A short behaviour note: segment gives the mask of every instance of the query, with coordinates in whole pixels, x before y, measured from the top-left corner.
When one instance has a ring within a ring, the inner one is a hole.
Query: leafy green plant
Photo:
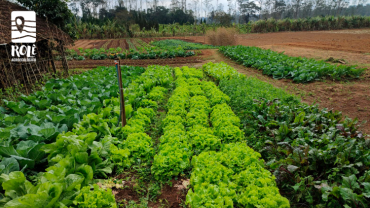
[[[237,46],[227,46],[219,48],[221,52],[228,57],[247,67],[253,67],[263,71],[263,74],[269,75],[276,79],[283,79],[281,78],[292,79],[296,82],[302,83],[309,82],[325,78],[329,78],[335,80],[339,80],[349,78],[359,78],[364,73],[365,69],[360,68],[356,68],[356,66],[334,65],[329,64],[323,61],[317,61],[313,59],[309,59],[300,57],[292,57],[276,52],[255,47]]]
[[[6,158],[15,158],[21,170],[33,169],[33,166],[43,159],[40,151],[36,151],[44,143],[49,144],[55,142],[58,135],[73,129],[73,125],[79,122],[87,114],[100,112],[103,107],[105,100],[117,95],[118,88],[116,78],[116,72],[114,68],[101,67],[67,79],[51,79],[45,85],[44,91],[38,91],[28,96],[20,96],[21,102],[4,101],[5,107],[1,114],[0,127],[0,144],[2,151],[1,155]],[[123,67],[124,78],[123,82],[125,88],[132,80],[144,72],[144,68],[138,67]],[[83,132],[95,131],[93,124],[99,129],[104,130],[102,124],[90,123],[96,118],[91,118],[80,131]],[[105,121],[108,125],[111,121]],[[103,113],[106,114],[107,107]],[[104,131],[100,131],[104,136]]]
[[[113,195],[104,193],[96,187],[94,191],[90,191],[89,185],[94,177],[107,177],[115,168],[119,171],[137,162],[143,164],[140,160],[144,161],[152,158],[153,151],[151,138],[144,133],[155,113],[149,106],[156,106],[147,101],[143,104],[150,104],[145,108],[135,108],[135,113],[131,103],[127,104],[129,114],[133,114],[128,123],[128,127],[134,127],[139,131],[129,135],[125,141],[119,139],[124,128],[120,127],[118,120],[120,104],[117,97],[105,99],[102,103],[104,108],[99,110],[98,114],[92,113],[83,116],[83,121],[73,125],[72,132],[63,133],[59,134],[54,142],[42,146],[42,151],[36,153],[46,153],[49,167],[44,171],[32,177],[35,182],[33,184],[26,180],[24,174],[18,170],[17,161],[22,167],[22,163],[12,158],[21,158],[12,154],[0,163],[0,169],[3,173],[0,178],[0,184],[4,189],[5,195],[1,195],[0,204],[5,207],[15,207],[70,206],[74,205],[84,207],[92,205],[112,207],[115,203]],[[130,83],[127,91],[129,100],[141,100],[145,97],[146,91],[150,92],[155,85],[168,86],[172,78],[170,67],[153,66]],[[10,151],[22,156],[39,146],[31,140],[26,142],[20,142],[16,150],[9,148],[2,149],[6,153]],[[62,86],[47,85],[46,88],[58,88]],[[141,73],[128,70],[124,73]],[[139,89],[135,86],[147,86]],[[75,83],[79,87],[81,84]],[[144,93],[134,93],[140,91]]]
[[[278,187],[290,201],[293,206],[304,204],[311,206],[324,207],[367,207],[368,201],[368,188],[369,148],[369,143],[362,133],[358,131],[357,120],[353,120],[343,117],[340,112],[335,112],[301,103],[299,99],[271,85],[254,78],[238,77],[238,75],[223,78],[222,74],[233,74],[236,70],[223,64],[213,64],[204,67],[205,71],[214,78],[220,77],[219,88],[230,97],[230,105],[240,118],[245,133],[248,138],[247,144],[261,154],[269,169],[276,176]]]
[[[77,196],[73,202],[73,204],[80,208],[96,207],[103,208],[115,208],[117,207],[114,196],[111,189],[104,190],[97,185],[96,184],[93,186],[95,190],[90,190],[90,187],[87,186],[81,189],[80,193]]]
[[[289,202],[286,198],[282,197],[276,187],[275,177],[269,172],[263,168],[263,161],[259,160],[260,154],[255,152],[244,143],[233,143],[223,146],[221,152],[203,152],[198,156],[194,156],[192,160],[193,171],[190,180],[191,188],[186,197],[186,203],[192,207],[211,206],[223,207],[224,206],[232,207],[236,206],[271,207],[290,207]]]
[[[166,39],[168,40],[163,40],[152,42],[151,44],[157,47],[163,48],[166,49],[179,49],[179,47],[185,50],[207,49],[211,49],[218,48],[214,46],[197,43],[188,42],[180,40],[172,39]]]

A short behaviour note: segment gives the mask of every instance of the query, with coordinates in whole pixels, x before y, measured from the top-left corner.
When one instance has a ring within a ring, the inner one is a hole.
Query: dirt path
[[[270,77],[263,75],[261,71],[255,69],[242,66],[231,60],[224,57],[221,53],[216,50],[207,50],[207,56],[204,57],[204,62],[194,65],[199,66],[204,63],[210,61],[215,62],[219,62],[223,61],[232,66],[240,72],[250,77],[255,77],[265,82],[273,84],[274,86],[285,90],[302,98],[302,101],[308,104],[317,104],[322,108],[326,108],[341,111],[343,115],[352,118],[358,118],[360,123],[365,121],[369,121],[360,127],[360,130],[366,133],[370,134],[370,74],[365,75],[362,79],[345,82],[322,81],[305,84],[297,84],[285,79],[283,80],[276,80]]]

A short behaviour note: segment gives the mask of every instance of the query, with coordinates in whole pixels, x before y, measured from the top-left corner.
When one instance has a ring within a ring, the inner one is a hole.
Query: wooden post
[[[52,49],[51,51],[50,46],[48,46],[48,49],[49,59],[51,63],[52,68],[54,73],[54,79],[56,75],[57,74],[56,67],[54,61],[54,57],[52,53]]]
[[[122,82],[122,75],[120,65],[120,60],[116,60],[115,62],[117,73],[119,87],[120,97],[120,118],[123,128],[126,124],[126,118],[125,107],[124,94]]]
[[[66,74],[69,75],[69,71],[68,73],[69,70],[68,63],[66,58],[65,49],[62,41],[59,41],[59,47],[60,51],[59,51],[61,54],[62,65]]]

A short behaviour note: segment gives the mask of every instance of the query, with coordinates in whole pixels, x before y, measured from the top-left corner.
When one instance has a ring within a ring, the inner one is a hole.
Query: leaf
[[[24,157],[28,157],[28,152],[34,147],[39,143],[36,143],[36,142],[29,140],[31,141],[22,141],[17,144],[17,148],[16,150],[18,154],[17,155]]]
[[[79,152],[75,154],[75,158],[77,163],[82,164],[87,164],[88,162],[88,153],[86,152]]]
[[[353,190],[361,188],[360,187],[358,183],[357,184],[357,179],[355,175],[350,175],[352,176],[346,177],[342,176],[343,181],[342,182],[342,187],[345,188],[353,189]]]
[[[6,175],[6,179],[4,175],[5,174],[1,175],[1,180],[3,181],[2,186],[6,193],[9,192],[14,191],[17,195],[18,197],[23,195],[24,194],[23,185],[25,183],[26,179],[23,173],[19,171],[14,171],[16,172],[12,172],[8,175]]]
[[[297,183],[293,186],[292,187],[296,192],[298,190],[301,184],[299,183]]]
[[[46,201],[48,202],[47,207],[53,207],[57,202],[60,196],[63,191],[63,184],[61,183],[55,183],[47,182],[41,184],[38,190],[38,192],[47,192],[48,196],[47,200]]]
[[[9,147],[5,147],[3,146],[1,147],[0,148],[0,155],[4,157],[9,157],[13,155],[19,156],[18,151],[17,153],[13,146]]]
[[[297,116],[296,117],[294,121],[294,123],[302,123],[304,120],[305,116],[305,112],[304,111],[302,112]]]
[[[34,160],[28,158],[12,155],[11,156],[11,157],[17,160],[22,168],[24,167],[31,168],[31,169],[34,168],[35,162]]]
[[[83,185],[88,185],[91,180],[92,180],[93,176],[93,171],[91,167],[92,166],[87,165],[83,165],[81,166],[77,169],[75,173],[79,174],[84,177],[84,180]]]
[[[28,154],[28,158],[32,159],[36,162],[37,162],[44,158],[45,156],[45,152],[40,149],[44,146],[44,143],[40,144],[38,144],[31,149],[29,150]]]
[[[289,165],[288,164],[287,169],[292,173],[298,169],[299,167],[293,165]]]
[[[340,193],[343,199],[346,201],[348,200],[351,201],[354,199],[355,199],[356,194],[352,192],[354,191],[353,190],[349,188],[340,188]]]
[[[59,133],[60,132],[56,132],[55,128],[44,128],[46,129],[41,129],[38,133],[42,135],[45,139],[46,140],[52,140],[56,138]]]
[[[32,194],[28,194],[12,200],[12,201],[7,202],[4,206],[4,208],[30,208],[41,207],[39,208],[45,207],[47,206],[49,197],[48,198],[48,194],[45,192],[40,192],[42,193]]]
[[[5,174],[9,174],[10,172],[19,171],[20,169],[19,164],[16,159],[12,158],[4,158],[0,163],[0,174],[4,173]]]
[[[78,185],[82,184],[82,182],[83,182],[85,178],[83,176],[75,174],[69,174],[65,179],[65,185],[66,191],[71,191]]]
[[[366,197],[369,198],[370,198],[370,183],[369,182],[365,182],[361,184],[364,186],[364,190],[362,194]]]
[[[65,124],[68,128],[70,131],[73,127],[73,123],[74,124],[79,122],[79,119],[74,117],[75,116],[70,116],[70,117],[62,119],[60,122],[61,124]]]

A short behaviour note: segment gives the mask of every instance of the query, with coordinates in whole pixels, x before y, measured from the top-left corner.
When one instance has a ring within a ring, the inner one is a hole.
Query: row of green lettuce
[[[4,158],[11,158],[14,163],[13,167],[24,171],[33,170],[35,166],[41,171],[45,169],[46,162],[45,156],[40,150],[44,144],[55,142],[58,135],[63,132],[71,131],[74,124],[80,122],[84,115],[92,113],[100,113],[104,107],[104,100],[117,96],[118,88],[117,74],[114,67],[100,67],[66,79],[55,79],[51,80],[46,83],[43,91],[38,91],[28,96],[21,96],[17,102],[11,101],[4,101],[5,106],[0,108],[1,112],[0,119],[0,159],[2,162]],[[127,87],[132,80],[136,78],[146,70],[141,67],[122,67],[123,75],[123,86]],[[0,174],[7,171],[0,166]],[[116,111],[120,109],[113,109]]]
[[[341,113],[326,109],[321,109],[317,106],[304,104],[296,97],[255,78],[246,78],[240,75],[236,70],[224,63],[209,63],[203,66],[203,70],[218,83],[221,90],[231,98],[230,105],[241,121],[247,140],[247,144],[262,155],[269,170],[273,173],[277,180],[277,184],[283,196],[287,197],[293,207],[369,207],[370,201],[370,140],[365,138],[365,135],[358,131],[357,120],[353,120],[343,117]]]
[[[191,188],[188,193],[186,203],[191,207],[236,207],[240,206],[249,207],[289,207],[288,200],[280,196],[273,176],[267,171],[263,169],[264,165],[259,153],[255,152],[244,143],[245,139],[242,132],[239,128],[240,122],[227,104],[231,99],[220,91],[214,83],[198,80],[204,77],[202,71],[194,68],[183,67],[174,69],[176,80],[176,88],[167,103],[168,111],[166,117],[162,122],[164,134],[161,136],[157,154],[155,155],[151,170],[156,179],[165,181],[191,170],[191,177],[190,182]]]
[[[172,80],[172,70],[167,67],[153,66],[147,68],[146,72],[131,83],[125,90],[127,99],[126,110],[129,120],[125,127],[121,127],[118,122],[120,104],[118,98],[112,98],[104,100],[103,109],[98,114],[92,113],[85,115],[81,122],[75,125],[71,132],[62,133],[58,135],[55,142],[44,145],[41,149],[47,156],[48,166],[45,172],[40,172],[36,175],[26,178],[23,172],[15,170],[11,167],[8,172],[0,175],[0,206],[6,207],[116,207],[116,203],[110,189],[105,191],[94,184],[94,191],[90,190],[95,178],[105,178],[109,174],[119,172],[133,164],[137,164],[142,157],[141,150],[149,145],[142,143],[152,139],[145,133],[155,114],[157,104],[151,97],[158,99],[158,86],[168,87]],[[4,161],[8,162],[11,158],[2,160],[2,166]]]
[[[339,80],[351,78],[359,78],[364,73],[365,69],[361,68],[356,68],[356,66],[334,65],[321,61],[299,57],[293,57],[285,55],[285,54],[263,49],[257,47],[235,46],[225,46],[220,48],[220,51],[226,56],[247,67],[251,67],[262,70],[263,74],[271,76],[275,79],[291,79],[295,82],[302,83],[328,78],[334,80]]]

